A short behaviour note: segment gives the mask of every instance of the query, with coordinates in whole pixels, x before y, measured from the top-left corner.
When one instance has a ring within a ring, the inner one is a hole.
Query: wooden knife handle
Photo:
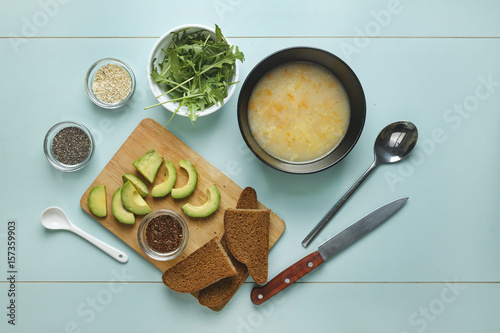
[[[324,260],[317,250],[297,262],[280,273],[265,285],[252,288],[251,299],[253,303],[257,305],[261,304],[287,287],[324,262]]]

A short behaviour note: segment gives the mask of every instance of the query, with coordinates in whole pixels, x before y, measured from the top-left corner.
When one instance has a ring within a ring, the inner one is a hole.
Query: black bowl
[[[239,95],[238,104],[238,121],[241,133],[250,150],[264,163],[280,171],[297,174],[305,174],[317,172],[333,166],[344,158],[353,148],[361,135],[366,115],[366,104],[363,89],[357,77],[350,67],[338,57],[324,50],[306,47],[295,47],[282,50],[270,55],[254,67],[244,82]],[[338,146],[331,152],[322,158],[308,163],[294,163],[281,160],[269,154],[258,145],[249,128],[248,113],[248,104],[252,91],[259,80],[270,70],[285,63],[298,61],[307,62],[317,64],[332,72],[342,83],[349,97],[351,117],[347,132]]]

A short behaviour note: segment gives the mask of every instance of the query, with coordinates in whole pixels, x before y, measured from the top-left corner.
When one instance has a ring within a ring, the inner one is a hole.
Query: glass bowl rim
[[[137,235],[139,245],[142,251],[148,256],[152,259],[160,261],[166,261],[174,259],[178,257],[184,250],[188,242],[189,238],[189,229],[187,224],[184,218],[179,214],[171,210],[165,209],[159,209],[151,212],[144,217],[141,222],[138,228]],[[176,250],[169,252],[163,253],[155,251],[148,245],[145,236],[145,231],[149,223],[154,218],[161,215],[167,215],[172,216],[178,221],[182,228],[183,232],[183,238],[180,245]]]
[[[52,126],[47,132],[45,136],[43,145],[44,151],[45,156],[51,165],[55,168],[61,171],[67,172],[71,172],[76,171],[81,169],[87,165],[91,159],[94,153],[95,147],[95,142],[93,136],[91,132],[87,127],[80,123],[73,121],[61,121]],[[68,127],[76,127],[84,131],[88,137],[90,141],[90,151],[87,157],[81,162],[77,164],[73,165],[68,165],[61,162],[55,158],[52,153],[52,142],[55,136],[62,130]]]
[[[120,107],[126,104],[132,97],[135,91],[136,83],[135,75],[132,69],[128,64],[123,61],[116,58],[109,57],[107,58],[103,58],[98,60],[91,65],[88,70],[85,77],[85,87],[87,94],[93,103],[98,106],[102,108],[109,109],[115,109]],[[130,77],[131,81],[131,89],[128,95],[122,100],[116,103],[107,103],[102,101],[97,98],[93,92],[91,87],[93,80],[95,76],[94,70],[97,71],[100,67],[110,63],[114,63],[119,65],[126,70]],[[103,64],[102,66],[98,65]]]

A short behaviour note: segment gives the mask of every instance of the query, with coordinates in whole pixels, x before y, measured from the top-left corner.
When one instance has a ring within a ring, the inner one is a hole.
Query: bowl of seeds
[[[136,83],[134,74],[131,68],[123,61],[113,58],[104,58],[93,63],[87,72],[85,79],[85,87],[88,95],[92,102],[98,106],[107,109],[116,109],[126,104],[131,98],[135,90]]]
[[[94,150],[94,140],[90,131],[84,125],[70,121],[65,121],[56,124],[50,128],[45,137],[44,144],[44,152],[47,159],[52,166],[60,171],[71,172],[79,170],[86,166],[92,157]]]
[[[160,261],[166,261],[171,260],[179,256],[183,251],[188,243],[189,235],[189,229],[184,219],[178,214],[172,211],[164,209],[160,209],[150,213],[145,216],[138,229],[138,242],[142,251],[152,259]]]

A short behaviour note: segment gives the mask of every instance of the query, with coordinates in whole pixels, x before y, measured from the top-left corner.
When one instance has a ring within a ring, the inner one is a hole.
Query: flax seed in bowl
[[[187,244],[189,236],[189,232],[188,227],[184,219],[178,214],[172,211],[164,209],[160,209],[146,215],[140,225],[138,231],[138,240],[140,247],[144,253],[154,260],[163,261],[171,260],[179,256],[183,251]]]
[[[85,87],[90,99],[97,105],[103,108],[110,109],[118,108],[126,104],[132,96],[135,90],[135,77],[131,68],[125,63],[117,59],[111,58],[105,58],[96,62],[89,68],[85,80]]]

